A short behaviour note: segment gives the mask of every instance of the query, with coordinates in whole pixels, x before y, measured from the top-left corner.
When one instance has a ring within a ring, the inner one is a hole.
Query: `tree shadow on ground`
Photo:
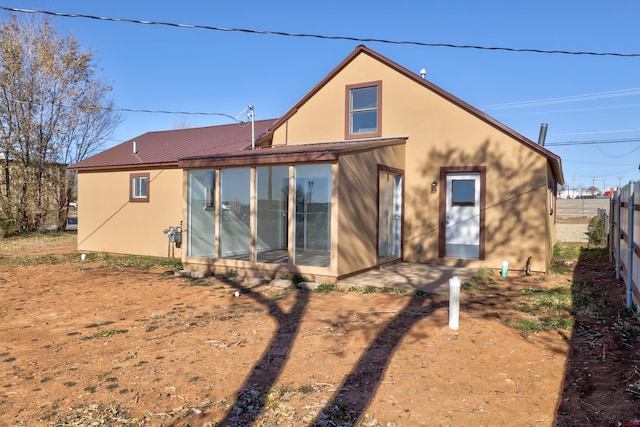
[[[447,298],[443,296],[422,296],[418,294],[411,297],[406,305],[376,336],[373,342],[360,358],[351,372],[337,389],[337,392],[321,412],[312,425],[316,426],[337,425],[349,426],[358,424],[382,380],[383,374],[400,342],[413,325],[427,317],[435,310],[447,304]],[[422,339],[427,337],[416,337]]]
[[[272,388],[288,359],[300,325],[306,307],[309,301],[309,293],[304,291],[296,291],[296,298],[292,308],[288,313],[282,310],[276,301],[268,298],[257,289],[249,289],[234,283],[236,289],[267,308],[270,316],[277,322],[277,328],[269,346],[264,352],[262,357],[254,366],[242,389],[237,393],[235,402],[230,408],[223,420],[218,423],[219,426],[238,425],[248,426],[255,422],[265,404],[266,392]]]
[[[446,304],[447,297],[432,295],[423,295],[417,291],[409,300],[405,307],[398,312],[375,337],[341,385],[336,388],[338,390],[310,425],[325,426],[329,425],[340,426],[356,425],[372,398],[393,355],[395,349],[414,324],[427,317],[436,309]],[[248,426],[254,424],[265,407],[267,394],[274,385],[287,362],[311,295],[309,291],[299,289],[295,291],[295,301],[290,311],[286,314],[280,307],[277,301],[270,299],[256,289],[249,289],[234,283],[236,289],[268,308],[269,314],[277,323],[276,331],[268,347],[255,365],[224,418],[216,424],[220,426]]]

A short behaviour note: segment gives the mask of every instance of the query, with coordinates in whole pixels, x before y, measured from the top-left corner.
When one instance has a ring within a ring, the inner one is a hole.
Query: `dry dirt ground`
[[[75,250],[74,234],[3,240],[0,244],[0,425],[5,426],[423,426],[613,426],[617,422],[633,424],[640,419],[640,322],[624,308],[623,286],[600,250],[581,248],[575,257],[561,257],[551,274],[527,276],[517,272],[506,278],[488,274],[464,286],[459,330],[448,328],[448,296],[400,293],[385,289],[326,290],[313,292],[272,286],[252,286],[212,278],[199,280],[173,276],[171,266],[160,266],[151,260],[91,253],[83,262]]]

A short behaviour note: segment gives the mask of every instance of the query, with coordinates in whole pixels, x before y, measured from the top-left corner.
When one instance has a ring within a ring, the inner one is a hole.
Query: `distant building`
[[[563,190],[558,192],[558,198],[563,199],[571,199],[580,198],[582,194],[581,193],[580,191],[576,190]]]

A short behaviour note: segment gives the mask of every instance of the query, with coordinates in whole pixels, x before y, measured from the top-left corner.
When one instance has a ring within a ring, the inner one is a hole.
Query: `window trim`
[[[129,179],[129,201],[135,203],[148,203],[150,194],[150,173],[131,173]],[[134,184],[135,180],[141,178],[146,178],[146,197],[135,197],[134,192],[135,188]]]
[[[347,140],[367,138],[381,137],[382,133],[382,80],[348,85],[345,88],[345,139]],[[377,128],[375,132],[371,132],[351,133],[351,91],[355,89],[367,88],[369,87],[377,87]]]
[[[448,173],[478,173],[480,180],[480,229],[479,256],[478,260],[484,260],[486,256],[485,250],[486,230],[486,178],[487,168],[484,164],[474,166],[440,166],[439,189],[439,225],[438,248],[438,258],[445,258],[446,253],[445,248],[446,244],[445,240],[446,232],[446,185]]]

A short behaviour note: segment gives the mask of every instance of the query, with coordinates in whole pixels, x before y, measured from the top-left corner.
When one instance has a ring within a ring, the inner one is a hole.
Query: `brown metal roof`
[[[204,157],[199,156],[181,159],[179,163],[179,168],[218,167],[287,164],[314,162],[335,162],[340,155],[394,145],[405,144],[407,137],[398,137],[394,138],[381,138],[358,140],[342,141],[327,143],[316,143],[259,147],[254,150],[247,150]]]
[[[207,157],[244,150],[251,148],[251,124],[247,123],[194,128],[149,132],[127,141],[70,166],[67,168],[82,171],[118,169],[127,169],[157,167],[178,166],[178,160],[187,157]],[[255,121],[254,126],[256,139],[275,123],[275,119]],[[134,154],[134,140],[136,151]]]

